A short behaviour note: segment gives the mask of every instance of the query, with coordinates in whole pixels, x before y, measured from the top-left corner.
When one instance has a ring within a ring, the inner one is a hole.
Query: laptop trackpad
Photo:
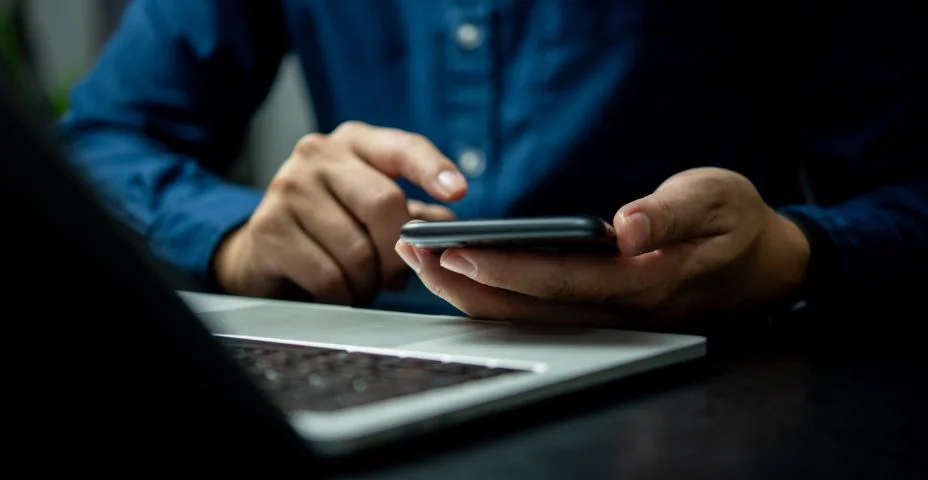
[[[477,321],[463,318],[429,316],[380,311],[308,305],[304,306],[260,305],[229,310],[206,312],[197,315],[216,333],[220,333],[375,347],[394,347],[499,327],[498,323]]]

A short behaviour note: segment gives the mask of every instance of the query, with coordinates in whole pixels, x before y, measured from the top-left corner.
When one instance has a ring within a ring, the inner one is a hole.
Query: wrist
[[[218,244],[215,250],[210,264],[209,281],[210,285],[213,289],[223,293],[234,293],[240,291],[231,279],[234,278],[232,271],[233,260],[237,257],[238,245],[241,235],[241,227],[232,230],[223,237]]]
[[[812,254],[812,248],[803,228],[790,218],[772,210],[763,236],[763,245],[761,249],[762,265],[759,281],[763,285],[761,301],[772,311],[788,311],[805,300],[805,287],[808,282],[808,271]]]
[[[785,255],[782,259],[783,263],[783,295],[780,300],[795,299],[802,290],[807,280],[808,269],[811,258],[811,245],[804,231],[790,218],[777,213],[776,218],[782,228]]]

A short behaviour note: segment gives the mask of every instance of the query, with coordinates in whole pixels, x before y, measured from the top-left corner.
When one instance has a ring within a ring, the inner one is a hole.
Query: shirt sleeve
[[[810,52],[806,61],[812,73],[803,79],[798,97],[801,119],[796,121],[800,164],[804,165],[816,196],[813,204],[789,206],[781,210],[814,235],[810,290],[822,310],[857,312],[866,309],[911,304],[928,264],[928,172],[924,137],[926,109],[925,55],[916,36],[920,29],[914,24],[915,12],[876,6],[866,11],[847,6],[818,26],[821,35],[829,40],[826,48]],[[878,34],[863,34],[860,28],[872,27]]]
[[[88,75],[72,91],[69,110],[58,124],[70,156],[101,194],[104,202],[117,217],[146,238],[155,253],[199,280],[208,280],[212,253],[225,234],[248,219],[261,198],[261,192],[226,181],[221,176],[239,155],[249,120],[267,95],[287,48],[277,3],[241,0],[136,0],[127,8],[120,25]]]

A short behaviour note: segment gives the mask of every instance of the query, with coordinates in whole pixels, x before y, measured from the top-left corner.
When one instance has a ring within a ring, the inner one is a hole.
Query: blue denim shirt
[[[590,212],[608,219],[626,202],[650,193],[668,176],[690,167],[717,166],[741,172],[752,180],[768,203],[820,225],[834,245],[848,294],[866,295],[920,265],[928,248],[928,190],[925,178],[925,84],[913,15],[893,2],[785,1],[763,8],[750,2],[670,0],[136,0],[90,73],[73,91],[70,109],[61,124],[78,163],[111,198],[114,211],[148,238],[159,255],[203,278],[218,240],[252,213],[262,192],[222,181],[221,175],[238,154],[247,125],[268,92],[284,55],[293,54],[301,61],[319,127],[326,132],[351,119],[418,132],[430,139],[469,175],[470,193],[452,207],[461,218]],[[800,186],[800,171],[813,187],[815,203],[809,203]],[[422,192],[405,184],[411,198],[423,198]]]

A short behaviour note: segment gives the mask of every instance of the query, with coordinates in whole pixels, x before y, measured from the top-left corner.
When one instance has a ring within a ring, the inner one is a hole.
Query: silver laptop
[[[100,445],[107,458],[150,460],[162,453],[176,459],[204,461],[203,448],[221,449],[224,456],[241,455],[238,461],[270,459],[280,464],[286,450],[303,459],[303,449],[335,456],[528,402],[702,356],[705,350],[705,338],[611,330],[527,328],[455,317],[416,315],[330,306],[182,293],[182,298],[157,274],[144,247],[135,250],[88,189],[37,128],[27,128],[28,115],[13,115],[15,102],[0,88],[0,144],[5,156],[0,165],[0,200],[10,207],[3,218],[10,235],[4,235],[5,275],[15,281],[5,300],[9,306],[43,292],[52,300],[41,305],[41,315],[17,317],[7,327],[33,327],[41,333],[10,338],[43,339],[32,357],[54,359],[55,370],[36,370],[43,395],[26,388],[32,402],[49,401],[42,415],[55,421],[51,431],[80,445]]]
[[[522,327],[450,316],[421,315],[279,301],[189,293],[181,295],[217,336],[221,337],[259,384],[273,392],[297,431],[311,441],[321,455],[343,455],[406,435],[419,433],[525,403],[703,356],[706,350],[704,337],[601,329]]]

